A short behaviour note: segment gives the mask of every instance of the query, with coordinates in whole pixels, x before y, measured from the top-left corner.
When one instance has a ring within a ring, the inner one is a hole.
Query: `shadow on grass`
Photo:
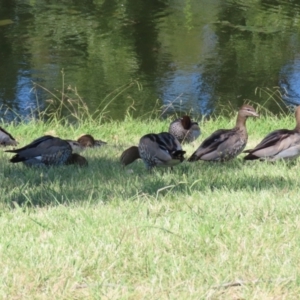
[[[148,180],[143,180],[141,188],[142,192],[152,196],[158,198],[158,193],[163,196],[169,193],[173,194],[175,198],[180,198],[184,200],[183,195],[191,195],[196,192],[214,195],[215,192],[226,191],[232,192],[241,191],[246,191],[250,193],[256,193],[263,190],[274,190],[274,192],[280,190],[286,191],[291,190],[296,190],[300,187],[298,181],[294,180],[294,175],[290,176],[289,172],[297,173],[297,163],[292,163],[278,162],[274,164],[256,162],[249,164],[241,160],[236,160],[231,162],[221,164],[204,162],[197,163],[192,166],[187,162],[177,167],[174,171],[172,178],[168,179],[161,176],[156,176]],[[272,168],[277,170],[277,172],[272,172]],[[284,172],[280,173],[280,168]]]
[[[87,202],[104,204],[111,201],[130,201],[144,197],[158,200],[167,195],[172,200],[184,201],[185,197],[196,193],[209,194],[213,197],[217,191],[220,198],[220,191],[247,191],[253,194],[262,190],[277,190],[298,189],[298,183],[293,179],[297,173],[297,164],[292,167],[283,163],[271,164],[256,162],[249,164],[239,159],[224,164],[203,162],[190,163],[186,161],[172,169],[155,169],[149,173],[141,160],[135,162],[125,168],[121,167],[118,157],[110,158],[100,152],[87,152],[88,167],[80,168],[76,166],[66,166],[46,168],[28,168],[22,164],[11,164],[3,157],[1,161],[3,169],[2,188],[0,193],[2,202],[8,204],[15,203],[19,205],[38,206]]]
[[[22,164],[13,164],[6,162],[2,163],[3,169],[2,192],[3,194],[2,201],[7,202],[14,202],[20,205],[41,205],[69,203],[84,201],[105,201],[110,193],[110,187],[118,175],[121,171],[121,166],[117,161],[110,159],[96,157],[98,158],[88,158],[89,166],[81,168],[77,166],[66,166],[29,168]]]

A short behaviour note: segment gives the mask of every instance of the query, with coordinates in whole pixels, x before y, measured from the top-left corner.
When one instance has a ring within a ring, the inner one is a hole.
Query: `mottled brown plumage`
[[[214,132],[212,135],[205,139],[199,147],[192,155],[189,159],[190,162],[199,160],[214,161],[226,161],[230,160],[234,158],[242,152],[245,147],[247,142],[248,136],[246,128],[246,121],[248,117],[257,117],[258,115],[252,106],[248,105],[243,105],[239,111],[237,117],[236,126],[232,129],[220,129]]]
[[[169,133],[173,135],[177,138],[180,143],[188,143],[192,142],[198,138],[199,137],[201,132],[198,123],[191,120],[192,119],[188,116],[186,115],[182,117],[177,119],[170,124],[169,129]]]

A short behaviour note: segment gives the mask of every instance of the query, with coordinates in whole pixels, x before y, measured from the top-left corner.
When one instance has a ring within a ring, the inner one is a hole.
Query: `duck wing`
[[[45,149],[50,147],[53,145],[57,144],[59,139],[52,136],[46,135],[35,140],[29,144],[23,147],[18,149],[6,150],[4,151],[6,152],[17,153],[21,152],[25,150],[37,148],[43,148]]]
[[[147,156],[152,157],[163,164],[165,164],[173,159],[178,159],[183,162],[183,155],[186,153],[182,149],[181,145],[177,139],[171,134],[166,132],[163,132],[159,134],[148,134],[143,137],[140,142],[139,151],[143,152],[143,148],[147,148],[146,153],[147,151]]]
[[[279,129],[274,131],[270,133],[253,149],[249,149],[243,152],[250,153],[244,157],[245,160],[249,160],[266,157],[272,157],[282,151],[286,150],[295,144],[300,143],[299,136],[294,134],[296,134],[294,130],[283,129]]]
[[[10,150],[6,150],[5,152],[17,153],[11,160],[11,162],[16,162],[25,161],[29,159],[36,158],[42,161],[42,157],[46,157],[46,159],[55,159],[55,157],[61,157],[62,155],[67,157],[71,155],[72,149],[68,142],[61,139],[50,136],[44,136],[37,139],[28,145],[18,149]]]
[[[202,142],[202,143],[199,147],[192,155],[188,160],[189,162],[199,160],[202,156],[207,154],[210,153],[212,154],[210,158],[210,160],[212,160],[217,159],[219,155],[218,155],[216,150],[223,144],[226,146],[224,143],[230,139],[234,135],[236,131],[232,129],[220,129],[216,131]]]

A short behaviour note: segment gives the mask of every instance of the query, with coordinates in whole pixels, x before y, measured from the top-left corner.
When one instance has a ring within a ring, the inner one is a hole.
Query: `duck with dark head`
[[[231,129],[220,129],[216,131],[203,141],[199,147],[192,155],[192,156],[187,160],[191,162],[199,160],[212,161],[227,161],[232,159],[239,155],[244,149],[247,143],[248,137],[246,126],[246,121],[248,117],[258,117],[259,115],[252,106],[244,104],[238,112],[238,114],[235,127]]]
[[[182,162],[184,158],[185,151],[183,151],[181,145],[177,139],[172,135],[166,132],[164,132],[157,134],[151,133],[146,135],[141,138],[138,146],[133,146],[127,149],[122,153],[121,158],[121,163],[125,166],[140,158],[142,159],[147,169],[150,170],[155,166],[162,167],[172,167]]]
[[[89,148],[100,147],[107,144],[107,143],[101,140],[96,140],[92,135],[88,134],[84,134],[77,139],[77,141],[71,140],[66,140],[70,145],[72,147],[73,151],[81,151],[85,149],[85,148]]]
[[[173,135],[177,138],[180,143],[190,143],[197,139],[200,135],[201,133],[200,128],[197,122],[193,121],[188,115],[184,115],[183,117],[177,119],[170,124],[169,129],[169,133]]]

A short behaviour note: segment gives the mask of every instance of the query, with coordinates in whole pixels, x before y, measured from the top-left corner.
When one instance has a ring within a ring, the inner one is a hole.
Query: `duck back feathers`
[[[293,130],[285,129],[281,129],[273,131],[266,136],[255,148],[244,151],[244,152],[249,154],[244,157],[245,160],[257,160],[255,159],[264,160],[268,160],[273,161],[279,159],[292,159],[300,156],[300,106],[298,106],[295,113],[296,121],[296,126]]]
[[[39,138],[34,141],[28,145],[18,149],[10,150],[6,150],[5,152],[17,153],[9,160],[13,163],[23,162],[28,165],[61,165],[66,163],[72,153],[72,149],[68,142],[59,138],[47,135]]]
[[[157,134],[152,133],[145,135],[140,139],[138,147],[134,146],[127,149],[122,153],[121,158],[121,162],[123,165],[127,165],[139,158],[142,159],[147,169],[151,170],[154,166],[162,166],[171,167],[183,161],[184,157],[185,151],[182,150],[181,145],[177,139],[172,135],[166,132],[161,133]]]
[[[250,116],[258,117],[258,115],[252,106],[248,105],[243,105],[239,110],[235,127],[231,129],[220,129],[214,132],[212,135],[205,139],[199,147],[192,155],[188,160],[190,162],[199,160],[216,161],[226,161],[230,160],[234,158],[242,152],[246,145],[248,138],[246,127],[246,119]]]

